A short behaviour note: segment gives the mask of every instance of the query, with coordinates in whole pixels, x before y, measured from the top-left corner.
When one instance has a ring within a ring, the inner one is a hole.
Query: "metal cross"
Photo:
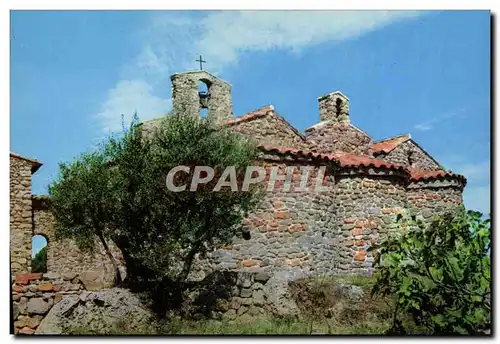
[[[200,62],[200,70],[203,70],[202,63],[206,63],[206,61],[202,60],[202,56],[201,54],[199,60],[195,60],[198,62]]]

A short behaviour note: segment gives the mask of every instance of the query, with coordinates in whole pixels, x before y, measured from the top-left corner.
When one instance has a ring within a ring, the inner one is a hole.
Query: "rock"
[[[19,307],[17,303],[13,303],[13,320],[16,320],[20,314],[20,312]]]
[[[73,272],[65,272],[67,273],[63,273],[62,276],[63,279],[69,281],[73,280],[78,274]]]
[[[256,282],[258,283],[254,283],[252,286],[252,290],[258,290],[263,289],[263,284]]]
[[[27,307],[29,315],[30,314],[41,314],[41,315],[45,314],[49,311],[50,307],[48,303],[46,302],[41,298],[31,298],[28,302]]]
[[[231,295],[234,296],[238,296],[240,295],[240,291],[238,287],[237,286],[233,286],[231,289]]]
[[[121,322],[125,321],[128,329],[149,326],[152,322],[152,314],[142,304],[138,297],[126,289],[116,288],[89,293],[85,301],[81,301],[79,295],[66,295],[57,303],[52,308],[42,321],[35,334],[56,334],[69,333],[76,328],[84,328],[97,333],[104,333],[113,329]]]
[[[103,273],[99,271],[87,271],[85,272],[84,272],[79,275],[79,279],[82,283],[84,286],[86,290],[90,290],[91,291],[105,289],[103,288],[109,287],[109,284],[104,281],[103,277]],[[72,284],[69,288],[69,290],[75,290]]]
[[[248,288],[251,286],[252,282],[252,274],[247,272],[239,272],[237,278],[237,286],[244,288]]]
[[[265,302],[264,294],[263,290],[254,290],[252,295],[253,299],[253,303],[256,305],[263,305]]]
[[[298,268],[291,268],[291,269],[275,272],[265,285],[263,291],[269,305],[270,311],[276,315],[282,316],[283,315],[295,315],[299,313],[297,305],[293,299],[288,288],[288,282],[305,276],[305,273]]]
[[[237,315],[236,314],[236,310],[234,309],[229,309],[228,311],[223,314],[223,317],[228,319],[229,320],[233,320],[235,319]]]
[[[14,321],[14,326],[18,328],[23,328],[27,327],[32,329],[36,329],[36,328],[40,323],[43,318],[44,317],[40,315],[36,315],[32,317],[26,316],[21,316],[18,321]]]
[[[235,310],[239,309],[242,303],[242,299],[239,297],[233,297],[230,302],[230,309],[235,309]]]
[[[270,277],[269,273],[262,271],[263,272],[258,272],[254,277],[254,281],[263,283],[263,284],[267,282],[268,281]]]
[[[38,286],[36,285],[29,285],[28,287],[28,291],[34,293],[38,291]]]
[[[21,297],[21,298],[18,305],[19,313],[20,314],[27,314],[27,307],[28,299],[25,297]]]
[[[248,298],[252,296],[252,289],[246,288],[242,288],[240,294],[241,297],[244,298]]]
[[[38,287],[40,291],[52,291],[52,287],[53,287],[52,283],[48,282],[43,282],[45,283],[40,283],[39,287]]]
[[[25,327],[21,329],[18,333],[18,334],[23,335],[33,335],[35,332],[36,331],[28,327]]]
[[[49,272],[44,274],[43,273],[43,278],[49,279],[53,280],[60,279],[61,276],[58,273],[54,272]]]
[[[255,317],[261,315],[263,312],[262,308],[257,307],[255,306],[251,306],[248,310],[248,314]]]
[[[244,298],[240,299],[242,300],[242,305],[244,305],[248,306],[253,304],[253,302],[252,298],[248,297],[250,298]]]
[[[237,314],[239,316],[247,312],[248,308],[248,307],[243,305],[238,309]]]
[[[216,308],[218,311],[225,312],[229,310],[229,302],[226,300],[217,300],[216,304]]]

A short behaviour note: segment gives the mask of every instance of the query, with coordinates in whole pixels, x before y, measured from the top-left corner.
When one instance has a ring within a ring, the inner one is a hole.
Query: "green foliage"
[[[490,242],[491,238],[490,221],[481,219],[481,213],[465,210],[454,215],[448,214],[436,219],[427,226],[414,218],[399,218],[401,227],[406,229],[404,234],[390,238],[380,246],[371,248],[380,250],[375,263],[378,267],[376,273],[377,280],[371,293],[383,295],[394,295],[396,299],[393,327],[393,331],[399,332],[404,331],[405,326],[402,322],[405,314],[410,314],[416,324],[424,326],[433,334],[473,334],[480,333],[490,327],[491,268],[490,261]]]
[[[229,244],[232,237],[240,232],[242,219],[257,205],[261,194],[257,186],[247,191],[234,192],[228,187],[224,187],[218,192],[211,192],[220,174],[227,166],[235,166],[236,175],[240,183],[247,167],[256,160],[257,150],[254,144],[227,128],[221,128],[208,119],[173,114],[160,121],[153,135],[144,135],[136,115],[131,125],[120,137],[111,137],[94,152],[83,154],[69,164],[61,164],[60,178],[48,188],[53,198],[53,209],[58,223],[56,233],[59,238],[74,238],[81,249],[93,249],[95,237],[112,240],[122,252],[127,268],[127,282],[129,286],[144,291],[149,288],[160,310],[165,311],[165,301],[173,297],[169,293],[179,294],[188,277],[197,254],[203,254],[219,245]],[[200,185],[196,192],[189,191],[194,168],[190,168],[192,174],[180,173],[176,175],[175,185],[188,184],[185,192],[172,192],[166,186],[166,175],[172,168],[181,165],[190,167],[206,165],[215,169],[217,175],[212,182]]]
[[[69,163],[59,163],[59,178],[49,185],[48,191],[51,196],[51,209],[56,221],[55,235],[56,240],[71,239],[75,241],[79,248],[85,251],[93,251],[97,241],[102,245],[115,267],[115,279],[117,283],[121,282],[119,271],[105,240],[110,234],[113,227],[109,226],[113,215],[113,205],[115,201],[111,186],[111,171],[108,164],[109,160],[105,150],[101,148],[94,152],[85,152]]]
[[[38,273],[42,273],[47,271],[47,246],[45,246],[32,258],[31,267],[31,272]]]
[[[239,181],[243,177],[247,166],[255,162],[257,151],[255,146],[237,134],[225,128],[218,127],[209,120],[174,114],[163,118],[153,136],[143,138],[140,126],[132,126],[122,139],[111,139],[108,147],[109,155],[113,156],[113,178],[114,188],[118,194],[114,219],[114,223],[119,230],[119,235],[116,239],[127,252],[127,257],[144,271],[152,272],[148,277],[142,273],[142,277],[159,280],[166,278],[184,282],[188,276],[195,254],[202,254],[218,245],[227,245],[240,228],[242,219],[257,203],[260,198],[257,189],[234,192],[228,187],[224,187],[218,192],[212,192],[219,175],[228,166],[234,166]],[[200,185],[195,193],[189,190],[194,166],[208,166],[216,169],[216,176],[212,182]],[[177,166],[189,166],[192,174],[178,173],[174,184],[187,184],[186,190],[181,192],[173,192],[167,189],[165,179],[168,171]]]

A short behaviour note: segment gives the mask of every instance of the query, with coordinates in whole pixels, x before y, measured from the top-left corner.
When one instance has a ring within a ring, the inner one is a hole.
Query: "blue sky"
[[[464,195],[467,207],[490,213],[490,13],[486,11],[401,12],[341,11],[303,12],[283,11],[231,12],[203,11],[191,12],[143,11],[12,11],[11,18],[11,151],[40,160],[44,165],[33,178],[33,194],[47,193],[47,185],[57,176],[58,162],[69,160],[84,150],[89,150],[106,135],[121,128],[121,113],[128,121],[136,110],[141,120],[159,117],[171,108],[170,74],[198,68],[197,58],[201,53],[207,62],[204,68],[230,82],[233,87],[234,114],[238,116],[269,103],[293,125],[301,131],[319,121],[317,97],[338,89],[350,98],[351,121],[376,140],[406,132],[447,168],[464,175],[469,179]]]

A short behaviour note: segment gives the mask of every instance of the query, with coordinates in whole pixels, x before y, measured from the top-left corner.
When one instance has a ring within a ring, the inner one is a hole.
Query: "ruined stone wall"
[[[13,317],[15,334],[28,335],[33,335],[45,316],[54,305],[67,295],[85,293],[85,287],[76,274],[68,274],[62,275],[51,273],[44,274],[38,273],[25,273],[16,275],[12,287]]]
[[[307,148],[311,146],[302,136],[295,131],[280,117],[274,114],[270,114],[265,116],[259,117],[251,120],[238,122],[231,127],[231,129],[255,140],[259,144],[266,145],[274,145],[286,147]]]
[[[338,234],[339,242],[340,257],[334,268],[340,273],[368,273],[373,262],[373,255],[366,250],[374,243],[380,242],[389,231],[395,229],[395,220],[396,215],[404,212],[407,205],[405,185],[406,181],[403,176],[391,175],[374,175],[364,170],[362,174],[354,174],[340,175],[336,177],[336,192],[335,205],[337,221],[335,227]]]
[[[361,155],[368,155],[370,146],[373,142],[373,140],[363,132],[351,124],[340,124],[333,122],[322,122],[305,130],[306,131],[306,137],[317,152],[328,154],[335,152],[343,152]]]
[[[207,317],[217,320],[222,320],[231,321],[237,319],[243,321],[272,313],[273,309],[269,301],[267,290],[269,286],[268,282],[270,278],[270,274],[263,271],[254,272],[234,271],[217,271],[207,277],[187,292],[186,299],[183,306],[184,315],[193,318]]]
[[[31,171],[32,163],[26,160],[11,156],[10,157],[10,249],[11,273],[29,272],[31,265],[31,251],[32,229],[31,194]]]
[[[114,269],[111,260],[106,254],[104,248],[97,239],[94,253],[83,252],[79,249],[74,241],[68,239],[57,241],[55,237],[55,220],[48,207],[49,197],[34,196],[33,201],[33,235],[43,235],[47,241],[47,271],[61,274],[66,273],[80,273],[88,271],[92,271],[98,274],[100,283],[104,286],[109,286],[113,282],[114,274]],[[107,243],[116,261],[119,266],[122,278],[126,276],[126,271],[125,266],[121,252],[110,240]]]
[[[411,168],[423,170],[437,170],[441,168],[439,164],[437,163],[431,158],[419,147],[411,140],[407,140],[387,154],[378,154],[376,157],[395,164],[399,164],[412,167]]]

